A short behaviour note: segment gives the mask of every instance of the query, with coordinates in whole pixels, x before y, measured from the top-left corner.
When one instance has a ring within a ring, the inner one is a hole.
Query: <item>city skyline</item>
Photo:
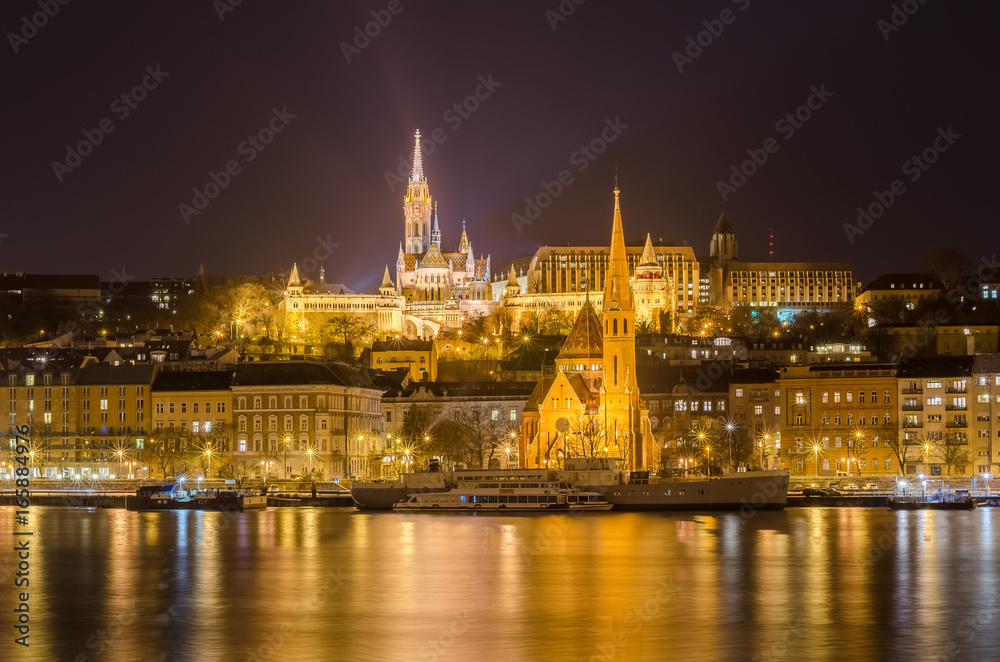
[[[442,235],[457,238],[464,218],[480,252],[490,253],[497,268],[547,245],[583,244],[602,244],[610,190],[617,170],[635,245],[646,236],[707,252],[712,225],[724,211],[740,235],[744,260],[850,261],[864,282],[883,272],[918,271],[921,252],[945,242],[979,262],[978,246],[996,244],[986,226],[991,147],[988,119],[995,101],[966,82],[985,75],[986,58],[966,57],[953,47],[984,48],[987,41],[969,37],[989,20],[971,20],[953,8],[925,5],[892,25],[893,6],[767,7],[742,0],[713,7],[651,8],[639,3],[613,8],[587,2],[564,16],[558,7],[518,5],[484,22],[464,8],[360,5],[303,9],[294,15],[267,7],[125,8],[86,13],[67,5],[34,31],[22,24],[25,8],[3,12],[14,69],[13,97],[36,100],[45,111],[8,108],[7,126],[19,126],[4,170],[11,192],[0,240],[7,272],[107,274],[123,267],[138,277],[194,274],[200,264],[216,276],[285,272],[311,254],[320,238],[339,244],[326,264],[327,280],[372,293],[394,257],[384,235],[397,239],[413,130],[425,135],[424,169],[439,202]],[[857,221],[857,208],[883,204],[889,208],[859,235],[844,229]],[[183,212],[214,179],[222,187],[196,215]],[[66,151],[90,135],[96,144],[76,162]],[[555,198],[529,224],[527,200],[544,202],[547,194]],[[355,30],[379,18],[365,46]],[[182,28],[191,43],[179,48],[170,35]],[[160,24],[137,34],[123,25],[152,23]],[[627,15],[640,18],[628,32],[618,27]],[[86,40],[99,29],[111,47]],[[934,164],[912,162],[932,148]],[[633,43],[645,57],[622,59]],[[771,228],[775,236],[774,257],[767,255]],[[942,226],[949,229],[944,242],[933,236]],[[504,38],[514,28],[524,40]],[[930,32],[938,50],[925,48]]]

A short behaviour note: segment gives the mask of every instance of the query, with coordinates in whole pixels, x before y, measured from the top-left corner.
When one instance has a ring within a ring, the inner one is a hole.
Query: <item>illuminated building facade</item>
[[[648,410],[640,395],[636,375],[636,318],[635,299],[624,240],[618,191],[616,187],[612,239],[608,256],[600,316],[585,291],[584,301],[573,327],[555,360],[555,375],[543,378],[535,388],[525,408],[520,439],[519,459],[522,467],[561,466],[566,457],[621,457],[627,469],[643,469],[647,467],[652,436]]]

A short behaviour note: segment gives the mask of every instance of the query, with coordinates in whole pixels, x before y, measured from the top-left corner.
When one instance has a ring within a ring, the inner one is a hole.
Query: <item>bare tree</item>
[[[493,459],[504,438],[506,428],[499,415],[500,410],[477,403],[462,403],[451,407],[451,417],[463,430],[463,459],[469,468],[481,469],[484,464],[489,465],[489,461]]]
[[[342,361],[353,364],[356,360],[359,345],[369,344],[374,340],[376,333],[376,328],[374,324],[358,315],[350,314],[338,314],[330,317],[324,324],[319,333],[319,339],[323,346],[324,356],[329,359]]]
[[[966,468],[970,461],[970,454],[967,448],[968,443],[958,439],[955,434],[949,433],[941,447],[941,456],[944,463],[948,469],[948,474],[951,475],[953,469],[957,470],[959,474],[964,474]]]
[[[156,438],[150,440],[147,448],[151,465],[154,463],[159,466],[161,475],[165,480],[167,477],[167,467],[172,466],[179,453],[180,440],[174,432],[173,428],[166,430],[159,430]]]
[[[232,459],[227,461],[220,466],[219,475],[224,478],[233,480],[237,489],[243,489],[246,482],[258,476],[260,472],[260,466],[246,458],[241,457]]]
[[[892,452],[896,460],[897,470],[900,475],[904,475],[908,463],[916,460],[919,452],[925,445],[921,435],[915,432],[907,432],[898,418],[887,423],[883,423],[875,428],[879,440],[885,443]]]
[[[586,410],[576,415],[570,422],[570,426],[567,436],[569,441],[568,450],[570,455],[590,459],[594,459],[604,456],[607,440],[605,432],[601,425],[600,418],[597,413]]]

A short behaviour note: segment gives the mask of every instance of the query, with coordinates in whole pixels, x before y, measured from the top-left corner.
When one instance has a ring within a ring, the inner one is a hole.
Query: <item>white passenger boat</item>
[[[595,511],[610,510],[612,506],[600,493],[583,491],[567,483],[541,481],[537,480],[522,481],[466,483],[448,491],[415,494],[393,506],[395,511],[509,511],[520,512],[561,510],[576,511]]]

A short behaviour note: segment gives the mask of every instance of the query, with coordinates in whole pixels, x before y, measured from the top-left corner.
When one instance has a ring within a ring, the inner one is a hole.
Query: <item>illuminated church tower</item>
[[[404,201],[405,233],[405,253],[422,254],[428,251],[431,241],[431,230],[432,200],[429,190],[428,184],[423,172],[419,130],[416,130],[412,173],[408,183]]]
[[[640,398],[636,377],[635,320],[635,302],[630,277],[624,240],[618,190],[616,185],[612,235],[602,311],[604,329],[603,344],[603,360],[604,378],[600,394],[600,422],[604,429],[610,456],[616,454],[623,458],[626,469],[641,469],[645,467],[651,435],[647,408]]]

